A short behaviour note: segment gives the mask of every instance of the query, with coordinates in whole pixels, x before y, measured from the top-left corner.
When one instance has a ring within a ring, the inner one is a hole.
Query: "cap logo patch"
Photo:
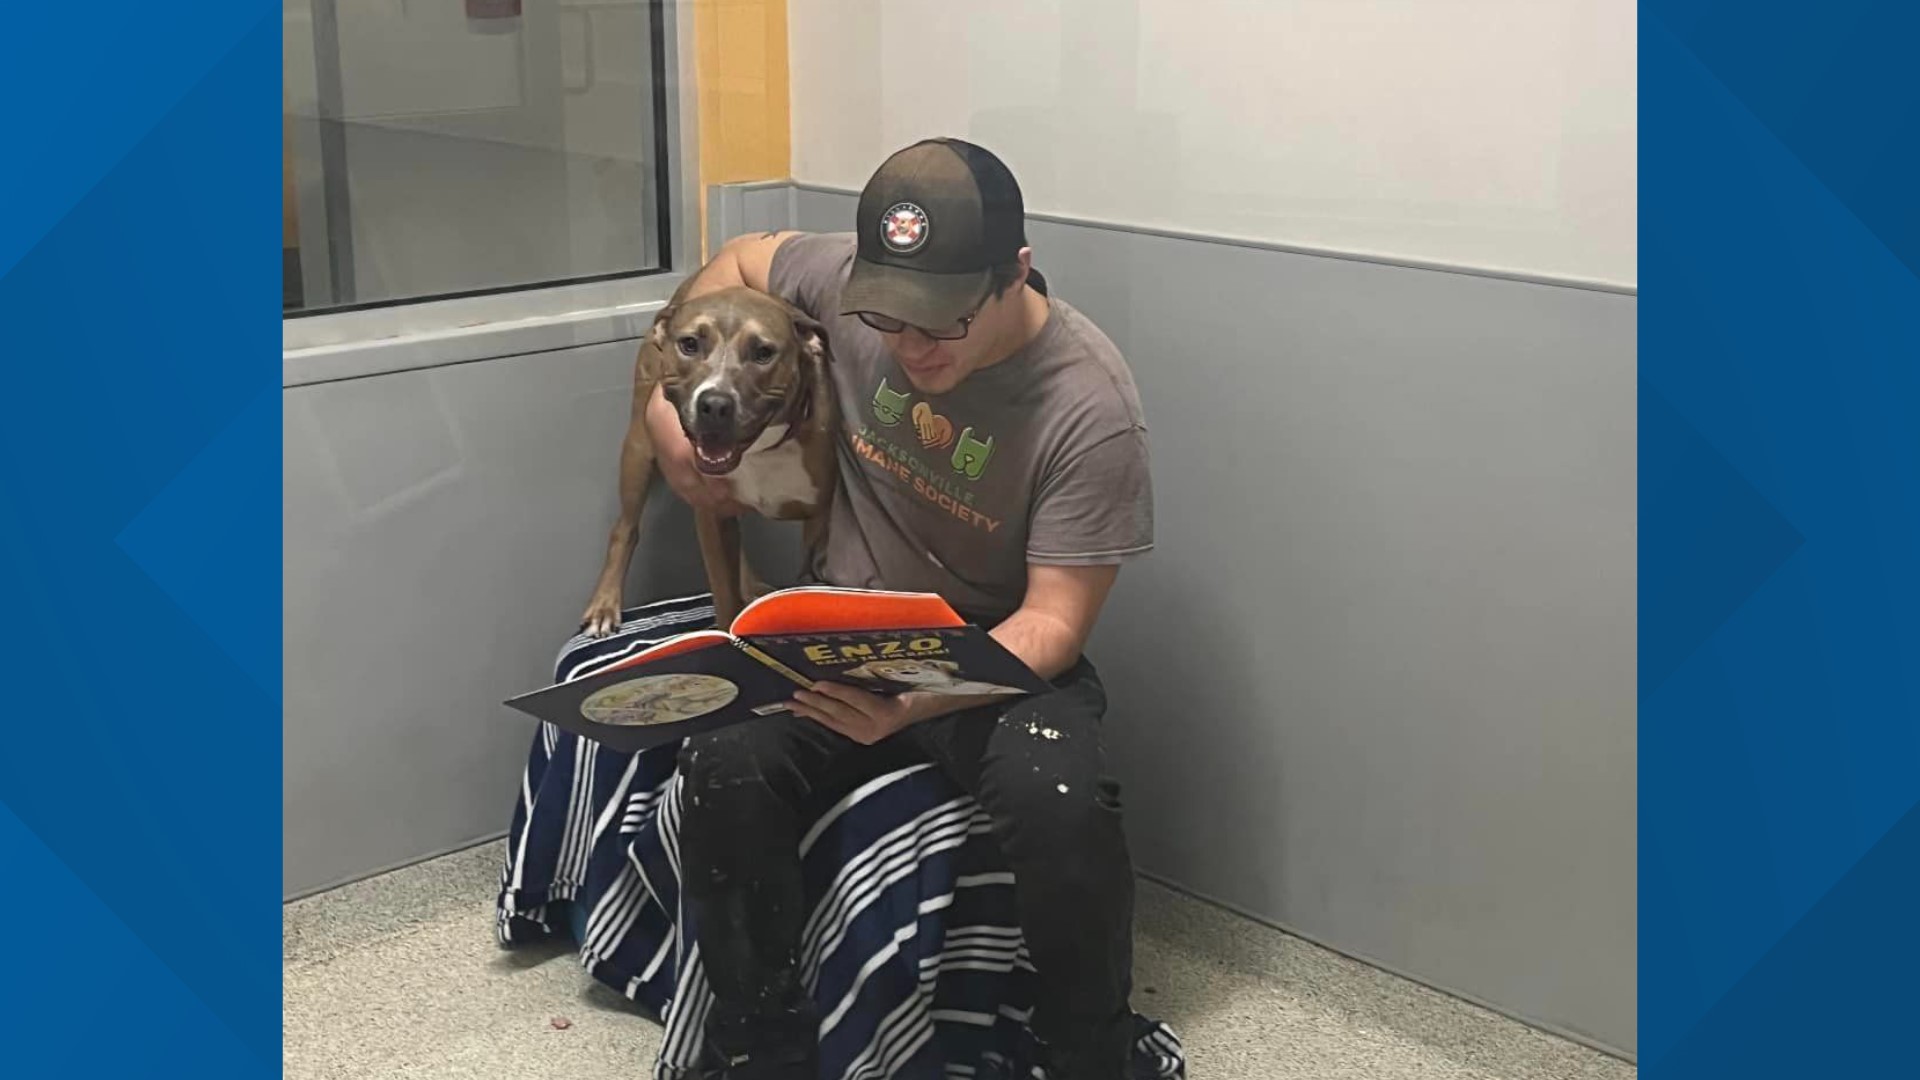
[[[909,202],[900,202],[892,206],[883,214],[881,222],[881,236],[888,250],[896,254],[910,254],[923,247],[930,233],[930,224],[926,212],[918,206]]]

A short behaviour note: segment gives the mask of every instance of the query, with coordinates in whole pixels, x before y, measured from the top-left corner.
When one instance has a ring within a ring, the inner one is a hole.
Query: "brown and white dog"
[[[835,481],[838,417],[828,370],[830,353],[824,328],[784,300],[750,288],[736,286],[684,300],[684,286],[657,316],[636,358],[632,407],[621,458],[619,515],[610,533],[604,564],[581,625],[590,636],[605,636],[619,627],[624,581],[636,544],[638,523],[652,478],[655,452],[644,420],[656,384],[675,409],[703,474],[730,477],[735,501],[772,519],[805,521],[803,541],[810,556],[822,541]],[[698,539],[716,609],[716,623],[724,628],[762,588],[749,570],[741,546],[738,519],[695,508]]]

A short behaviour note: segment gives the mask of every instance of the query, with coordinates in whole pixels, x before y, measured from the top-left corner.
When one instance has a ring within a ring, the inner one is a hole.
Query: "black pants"
[[[1070,1079],[1123,1077],[1129,1050],[1133,877],[1123,831],[1117,784],[1106,774],[1100,733],[1107,698],[1092,665],[1084,660],[1054,682],[1054,692],[927,720],[873,746],[863,746],[807,719],[773,716],[689,740],[680,757],[688,792],[681,829],[684,895],[693,910],[706,969],[716,999],[706,1035],[726,1055],[812,1042],[815,1020],[798,982],[797,957],[805,910],[798,847],[804,831],[819,814],[861,782],[910,762],[930,760],[979,801],[1013,873],[1020,920],[1039,984],[1034,1032],[1050,1045]]]

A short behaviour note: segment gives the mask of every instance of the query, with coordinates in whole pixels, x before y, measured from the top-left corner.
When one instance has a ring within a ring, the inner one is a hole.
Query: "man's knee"
[[[1011,761],[983,778],[981,797],[1003,846],[1013,856],[1073,858],[1077,853],[1099,854],[1121,837],[1123,810],[1118,780],[1093,770],[1051,769],[1042,762]]]
[[[800,797],[798,774],[790,743],[776,723],[747,723],[731,726],[688,739],[681,748],[677,761],[689,794],[688,804],[699,807],[741,801],[764,802],[769,797],[788,803]]]
[[[1030,767],[1024,779],[1014,772],[1009,779],[1010,792],[1005,801],[1010,809],[1024,817],[1060,823],[1072,833],[1091,827],[1103,827],[1119,819],[1122,812],[1121,789],[1117,780],[1100,774],[1066,775],[1050,774],[1042,767],[1037,771]]]
[[[760,751],[752,740],[740,738],[738,726],[688,738],[682,745],[678,757],[679,770],[690,779],[731,778],[759,771]]]

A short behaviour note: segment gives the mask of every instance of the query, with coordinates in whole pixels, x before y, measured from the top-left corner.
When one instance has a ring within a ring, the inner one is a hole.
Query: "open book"
[[[633,751],[671,742],[722,726],[785,712],[797,688],[811,688],[816,680],[835,680],[885,695],[910,691],[946,694],[1012,696],[1046,692],[1050,686],[982,628],[964,621],[939,595],[811,586],[775,591],[749,604],[727,629],[696,631],[665,640],[605,670],[512,698],[506,705],[619,750]]]

